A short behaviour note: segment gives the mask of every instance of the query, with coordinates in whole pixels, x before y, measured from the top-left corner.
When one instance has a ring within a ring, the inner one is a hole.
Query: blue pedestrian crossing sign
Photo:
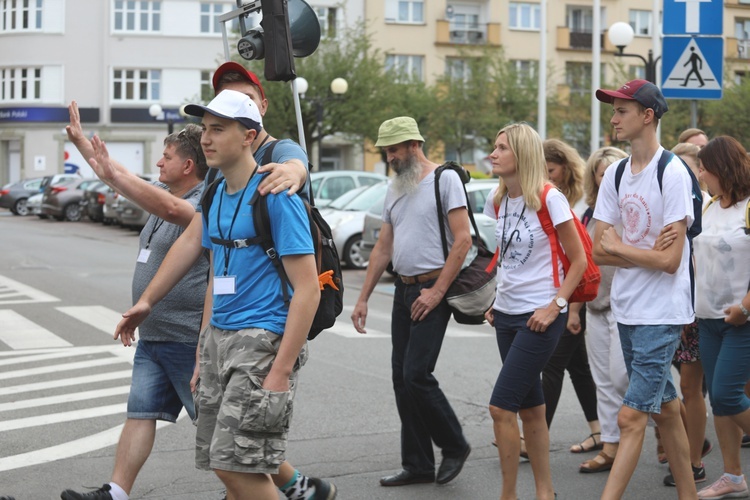
[[[662,73],[662,94],[668,98],[691,99],[720,99],[722,95],[723,67],[723,39],[716,37],[665,37],[663,38]]]
[[[721,35],[723,31],[723,0],[663,0],[663,35]]]

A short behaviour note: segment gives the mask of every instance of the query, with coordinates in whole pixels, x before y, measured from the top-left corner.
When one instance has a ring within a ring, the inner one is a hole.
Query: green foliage
[[[750,79],[744,78],[740,83],[725,87],[722,100],[706,101],[706,126],[704,130],[708,133],[709,138],[721,135],[729,135],[735,138],[747,148],[750,147]],[[699,120],[699,128],[703,128]]]

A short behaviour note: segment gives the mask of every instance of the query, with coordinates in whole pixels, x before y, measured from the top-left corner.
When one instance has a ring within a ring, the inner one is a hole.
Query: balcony
[[[500,23],[494,23],[477,24],[457,23],[453,23],[447,20],[437,20],[436,44],[441,45],[483,45],[500,46]]]
[[[750,40],[746,39],[738,39],[734,37],[726,37],[726,57],[729,59],[750,59]]]
[[[569,27],[563,26],[557,28],[557,50],[586,50],[590,51],[592,48],[592,44],[593,36],[591,32],[586,32],[572,31]],[[603,49],[605,46],[605,38],[602,33],[601,45]]]

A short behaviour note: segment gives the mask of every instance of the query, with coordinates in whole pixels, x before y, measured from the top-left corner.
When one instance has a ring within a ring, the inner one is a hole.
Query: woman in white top
[[[694,250],[696,261],[696,299],[695,310],[698,321],[701,360],[704,370],[725,472],[715,483],[699,491],[698,498],[722,498],[748,496],[748,490],[740,462],[740,447],[742,431],[750,435],[750,399],[744,393],[744,385],[750,378],[750,294],[748,290],[750,281],[750,235],[747,226],[747,212],[750,199],[750,160],[741,144],[731,137],[723,136],[712,139],[699,153],[701,179],[714,197],[704,210],[702,221],[702,233],[694,239]]]
[[[549,435],[545,417],[545,407],[540,375],[567,324],[567,301],[580,281],[586,267],[586,257],[567,201],[561,192],[553,188],[547,192],[546,205],[552,223],[571,265],[559,289],[554,284],[552,269],[553,264],[549,240],[541,225],[537,213],[542,207],[542,193],[547,183],[547,170],[541,138],[528,124],[510,124],[497,134],[494,151],[490,155],[493,174],[500,176],[499,185],[486,202],[484,213],[497,219],[496,234],[499,251],[496,300],[485,316],[494,328],[503,364],[490,400],[490,411],[500,458],[503,482],[500,500],[515,500],[520,447],[520,437],[517,416],[522,420],[528,454],[535,480],[537,499],[550,500],[554,497],[549,461]],[[555,261],[559,273],[563,272],[561,264]]]

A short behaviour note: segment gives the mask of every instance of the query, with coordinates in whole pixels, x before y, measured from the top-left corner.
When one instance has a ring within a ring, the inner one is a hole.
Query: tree
[[[750,147],[750,79],[743,78],[740,83],[725,87],[722,99],[708,102],[706,106],[706,130],[710,138],[719,135],[731,135],[746,147]]]

